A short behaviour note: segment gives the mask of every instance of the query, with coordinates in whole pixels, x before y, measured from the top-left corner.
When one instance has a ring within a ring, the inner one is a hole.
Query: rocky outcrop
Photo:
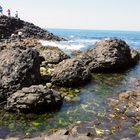
[[[28,113],[36,113],[38,114],[43,113],[47,111],[53,111],[59,108],[62,104],[62,99],[58,92],[54,90],[50,89],[47,90],[41,85],[37,86],[32,86],[28,88],[24,88],[21,90],[19,90],[10,96],[7,100],[7,104],[6,109],[9,111],[15,112]]]
[[[31,37],[41,39],[52,40],[59,41],[64,40],[63,38],[56,36],[49,32],[39,27],[34,25],[34,24],[27,22],[26,22],[22,20],[11,17],[10,18],[6,16],[0,16],[0,39],[6,39],[10,37],[13,33],[15,34],[20,31],[20,32],[24,33],[22,34],[22,38],[24,38]]]
[[[44,47],[43,46],[37,50],[39,51],[41,56],[43,56],[44,60],[45,60],[45,64],[57,64],[62,61],[66,59],[70,58],[70,57],[57,47],[48,46]]]
[[[1,51],[0,52],[0,92],[0,99],[6,98],[9,94],[13,93],[18,90],[22,88],[22,87],[29,86],[33,84],[38,84],[40,81],[40,67],[39,58],[39,54],[37,51],[30,48],[23,47],[17,48],[19,47],[13,47],[5,49]]]
[[[93,72],[115,72],[126,69],[132,65],[136,64],[138,62],[139,58],[138,53],[135,51],[134,50],[132,51],[126,43],[125,41],[118,39],[105,39],[95,44],[95,48],[89,50],[86,54],[83,54],[77,57],[81,59],[89,66],[89,69]]]
[[[12,33],[13,33],[17,30],[23,27],[23,25],[22,21],[18,20],[14,18],[9,18],[6,16],[0,16],[0,39],[4,39],[10,37]]]
[[[75,59],[68,59],[66,60],[65,60],[59,63],[57,67],[55,69],[52,75],[52,83],[59,86],[64,86],[69,87],[82,85],[83,84],[90,80],[91,76],[91,74],[89,70],[84,66],[81,60]]]

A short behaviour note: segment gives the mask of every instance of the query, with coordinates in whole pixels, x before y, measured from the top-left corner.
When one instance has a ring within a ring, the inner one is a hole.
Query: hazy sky
[[[3,6],[5,12],[8,8],[11,9],[12,14],[14,15],[16,10],[18,10],[20,18],[24,19],[25,20],[33,22],[38,25],[43,27],[52,28],[62,28],[95,29],[108,29],[113,30],[111,29],[120,30],[139,30],[140,32],[140,0],[0,0],[0,5]]]

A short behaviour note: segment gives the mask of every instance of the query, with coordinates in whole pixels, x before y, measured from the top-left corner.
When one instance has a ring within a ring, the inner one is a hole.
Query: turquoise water
[[[93,78],[91,82],[87,85],[81,88],[80,87],[80,92],[77,92],[78,88],[72,91],[72,96],[65,99],[62,108],[56,112],[52,113],[47,113],[40,116],[35,116],[33,119],[28,116],[16,114],[9,114],[1,110],[0,113],[0,137],[2,133],[4,127],[10,133],[17,133],[21,132],[27,135],[37,132],[47,132],[52,129],[58,129],[56,128],[66,127],[72,124],[79,123],[83,121],[93,120],[99,116],[103,116],[106,111],[107,106],[106,103],[108,97],[117,96],[119,92],[126,90],[131,89],[136,87],[135,82],[136,84],[137,79],[140,79],[140,64],[122,73],[106,74],[93,74]],[[68,41],[59,43],[55,42],[51,42],[52,44],[56,44],[62,47],[61,44],[65,46],[64,51],[69,52],[70,47],[75,47],[83,51],[87,48],[94,47],[94,43],[104,38],[115,37],[123,39],[132,47],[138,49],[140,46],[140,32],[133,32],[111,31],[102,31],[78,30],[56,29],[49,29],[49,31],[55,33],[53,34],[59,35],[67,39]]]

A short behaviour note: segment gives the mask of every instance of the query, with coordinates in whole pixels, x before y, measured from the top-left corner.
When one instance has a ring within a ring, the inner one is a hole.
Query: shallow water
[[[78,89],[73,90],[70,95],[66,99],[63,104],[62,108],[57,112],[44,114],[39,116],[26,115],[20,114],[9,114],[4,111],[0,108],[0,138],[5,137],[11,133],[19,133],[17,132],[23,133],[28,136],[29,135],[33,133],[40,132],[48,132],[49,130],[56,129],[69,126],[69,125],[82,122],[82,121],[86,121],[93,120],[98,116],[103,116],[106,111],[107,106],[106,102],[108,97],[116,96],[119,92],[130,89],[134,88],[137,86],[135,84],[137,79],[140,79],[140,64],[139,64],[134,67],[129,69],[129,70],[122,73],[108,74],[93,74],[93,79],[89,84],[84,87],[80,88],[80,93],[76,91],[78,91]],[[134,40],[138,40],[138,37],[140,37],[140,33],[132,33],[132,35],[130,31],[130,35],[128,35],[126,40],[135,46],[133,47],[137,49],[140,44],[140,40],[136,44]],[[107,37],[117,36],[118,33],[114,33],[114,34],[109,32],[108,35],[101,35],[101,31],[96,35],[96,39],[98,40],[106,36]],[[69,37],[69,41],[70,43],[70,38],[74,38],[76,33],[73,32],[73,37],[71,32],[66,34],[64,31],[63,34],[65,33],[63,36],[67,36],[68,39]],[[86,35],[82,32],[80,37],[76,37],[81,39],[85,38]],[[89,35],[88,39],[89,41],[92,37],[90,31],[85,33]],[[126,38],[125,34],[127,33],[125,32],[120,34],[120,39],[123,35],[125,39]],[[93,42],[89,45],[93,45],[94,43]],[[78,31],[77,34],[81,34]],[[75,44],[76,42],[77,38],[76,40],[75,38]],[[85,46],[84,42],[83,45]],[[135,37],[136,34],[136,39]]]
[[[57,112],[38,116],[34,116],[33,118],[29,116],[13,114],[9,114],[3,111],[0,112],[0,127],[3,128],[7,131],[11,130],[12,131],[8,133],[19,132],[25,133],[25,135],[29,135],[36,132],[46,132],[52,129],[56,129],[64,127],[66,127],[69,125],[82,122],[82,121],[86,121],[93,120],[98,116],[103,116],[106,111],[106,106],[107,108],[106,102],[108,97],[111,97],[120,92],[125,90],[130,89],[135,87],[135,82],[137,78],[140,78],[140,64],[137,66],[122,74],[93,74],[93,80],[89,84],[82,88],[80,93],[77,93],[77,96],[71,97],[71,100],[65,100],[65,101],[61,109]],[[1,133],[3,129],[0,129]]]

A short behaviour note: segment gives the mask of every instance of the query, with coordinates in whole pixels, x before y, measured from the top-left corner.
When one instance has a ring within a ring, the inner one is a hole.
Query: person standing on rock
[[[23,34],[20,30],[18,33],[18,37],[21,42],[21,39]]]
[[[8,16],[9,17],[11,17],[11,13],[10,9],[7,10]]]
[[[0,8],[0,15],[3,15],[3,9],[1,5]]]
[[[18,11],[16,11],[15,16],[16,19],[18,19]]]

